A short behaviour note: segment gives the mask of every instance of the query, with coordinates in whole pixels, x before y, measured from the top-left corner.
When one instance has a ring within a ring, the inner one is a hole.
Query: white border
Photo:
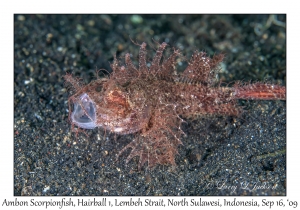
[[[14,114],[13,93],[13,13],[20,13],[117,13],[205,13],[225,13],[229,14],[236,13],[287,13],[287,109],[287,176],[287,196],[283,199],[296,200],[300,203],[297,194],[299,194],[300,184],[298,177],[300,173],[299,164],[299,131],[299,107],[300,107],[298,86],[300,77],[299,53],[300,49],[299,41],[300,39],[299,32],[299,13],[297,5],[291,1],[267,0],[263,1],[259,0],[243,1],[226,1],[222,0],[204,1],[178,1],[178,3],[173,3],[176,1],[159,1],[155,0],[147,1],[87,1],[57,1],[59,0],[45,1],[30,0],[24,1],[18,0],[7,3],[2,0],[0,4],[1,14],[0,22],[1,30],[0,41],[1,45],[1,68],[0,72],[1,76],[1,118],[1,142],[0,153],[1,157],[0,200],[2,204],[4,197],[13,201],[13,137],[13,118]],[[210,199],[214,200],[218,197],[204,197],[208,200]],[[267,198],[271,200],[278,200],[280,197]],[[260,197],[252,197],[254,198],[261,199]]]

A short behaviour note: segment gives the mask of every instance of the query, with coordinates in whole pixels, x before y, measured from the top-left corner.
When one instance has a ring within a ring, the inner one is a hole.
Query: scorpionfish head
[[[102,127],[115,133],[125,134],[137,132],[145,127],[149,119],[149,108],[144,103],[142,104],[136,100],[136,95],[134,92],[130,94],[128,93],[131,92],[107,79],[99,79],[92,82],[84,87],[70,99],[73,105],[73,110],[70,114],[70,116],[72,123],[81,128],[88,129],[93,129],[97,127]],[[131,99],[133,95],[133,100]]]

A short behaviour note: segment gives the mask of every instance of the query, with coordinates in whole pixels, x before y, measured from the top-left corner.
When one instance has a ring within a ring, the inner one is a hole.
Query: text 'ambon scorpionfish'
[[[262,82],[243,84],[237,82],[231,87],[221,87],[217,79],[217,74],[220,70],[219,64],[224,58],[223,54],[215,55],[211,58],[207,56],[205,52],[194,52],[185,70],[181,73],[176,71],[177,57],[181,55],[177,49],[166,59],[162,59],[163,52],[168,44],[162,43],[158,48],[149,68],[146,59],[146,42],[140,45],[138,68],[133,63],[128,52],[125,56],[125,64],[121,65],[115,56],[111,67],[113,71],[108,78],[99,78],[86,85],[81,84],[80,80],[68,74],[63,77],[75,93],[69,99],[69,118],[73,126],[85,129],[93,129],[97,127],[119,134],[126,134],[137,133],[135,139],[122,149],[119,154],[130,148],[131,152],[127,158],[126,163],[136,156],[139,157],[139,169],[147,162],[150,169],[158,164],[170,164],[175,167],[175,157],[178,152],[178,146],[182,143],[180,138],[183,133],[181,129],[182,118],[193,116],[218,115],[237,116],[241,114],[242,110],[237,104],[237,99],[278,100],[286,100],[286,87]]]

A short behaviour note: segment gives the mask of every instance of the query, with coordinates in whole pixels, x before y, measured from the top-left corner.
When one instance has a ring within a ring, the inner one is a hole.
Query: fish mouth
[[[102,127],[113,132],[121,134],[127,134],[134,133],[140,130],[145,127],[149,120],[149,116],[150,112],[149,106],[145,106],[142,111],[137,112],[133,110],[124,117],[121,117],[111,111],[111,110],[99,107],[97,111],[95,102],[91,99],[87,93],[84,93],[77,97],[74,99],[76,100],[72,100],[73,105],[73,109],[70,115],[71,122],[80,128],[87,129],[93,129],[97,127]],[[142,112],[142,114],[138,112]]]
[[[71,119],[73,123],[77,125],[79,127],[86,129],[94,129],[96,126],[96,108],[95,104],[86,93],[83,93],[75,103],[74,101],[74,109],[71,115]]]

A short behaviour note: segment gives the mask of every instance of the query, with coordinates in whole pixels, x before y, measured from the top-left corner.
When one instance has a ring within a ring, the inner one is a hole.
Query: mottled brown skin
[[[85,86],[81,84],[69,74],[65,76],[65,80],[73,87],[76,93],[69,98],[70,111],[73,103],[77,103],[81,94],[86,93],[96,105],[96,125],[112,132],[123,134],[138,133],[137,137],[120,151],[119,155],[131,147],[131,152],[125,161],[127,162],[137,155],[139,159],[139,169],[147,162],[150,168],[158,164],[170,164],[175,167],[175,158],[179,144],[182,144],[180,137],[183,133],[180,126],[183,121],[181,117],[185,118],[193,116],[214,115],[227,115],[238,116],[243,110],[237,106],[236,99],[285,100],[285,87],[263,83],[257,83],[244,85],[237,83],[232,87],[220,87],[216,76],[219,71],[219,63],[223,60],[224,54],[216,55],[211,58],[207,57],[205,53],[196,51],[193,55],[186,69],[180,74],[175,70],[176,58],[180,55],[177,49],[169,58],[161,62],[162,55],[167,43],[160,44],[149,68],[146,62],[146,44],[142,43],[140,47],[138,68],[133,65],[128,53],[125,57],[125,66],[121,65],[116,58],[111,66],[113,71],[109,78],[98,79]]]

